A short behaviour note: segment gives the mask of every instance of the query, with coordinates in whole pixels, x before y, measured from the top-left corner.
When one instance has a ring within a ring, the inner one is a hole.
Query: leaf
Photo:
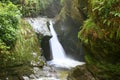
[[[107,19],[106,19],[103,21],[104,25],[107,21]]]
[[[110,26],[111,22],[109,21],[108,20],[107,25]]]

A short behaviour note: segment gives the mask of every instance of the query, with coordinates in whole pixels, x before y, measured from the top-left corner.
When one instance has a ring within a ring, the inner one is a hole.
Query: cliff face
[[[82,5],[79,5],[79,0],[65,0],[61,3],[62,7],[62,8],[59,14],[55,19],[56,20],[55,29],[58,35],[59,39],[63,46],[66,52],[66,53],[68,56],[81,61],[84,61],[84,51],[82,46],[82,42],[81,44],[80,41],[77,36],[78,34],[79,28],[80,30],[80,26],[83,22],[85,18],[86,20],[86,11],[88,10],[84,10],[86,4],[87,6],[87,3],[82,2],[84,3],[80,3],[85,5],[80,6]]]
[[[66,35],[65,38],[64,40],[64,35],[61,40],[61,43],[63,43],[63,48],[64,46],[67,51],[67,48],[71,46],[74,46],[74,48],[68,49],[69,52],[76,50],[76,47],[73,45],[69,43],[69,39],[73,40],[73,42],[76,42],[75,37],[74,38],[71,36],[75,35],[81,25],[83,25],[78,35],[79,38],[84,46],[85,50],[85,54],[86,68],[94,77],[95,78],[90,80],[119,80],[120,78],[118,75],[120,75],[120,63],[119,65],[120,59],[120,54],[119,56],[120,48],[120,42],[119,44],[120,36],[120,29],[119,31],[120,25],[119,27],[120,21],[120,10],[119,5],[120,7],[120,1],[118,0],[108,0],[110,1],[102,0],[103,1],[95,0],[84,0],[86,1],[78,0],[64,0],[64,5],[59,15],[56,20],[62,27],[58,28],[63,32],[57,31],[59,34]],[[79,80],[72,75],[77,75],[75,71],[79,70],[78,73],[82,71],[81,70],[76,68],[70,75],[74,77],[74,80]],[[67,40],[67,43],[70,45],[65,46],[64,44],[66,43],[65,40]],[[77,53],[79,57],[77,58],[81,58],[80,57],[79,53]],[[65,28],[67,28],[68,25],[69,30]],[[69,27],[72,26],[72,29]],[[71,80],[69,77],[68,80]],[[75,54],[74,52],[71,54]],[[84,70],[81,72],[85,72]],[[81,74],[84,75],[85,78],[85,74]],[[87,19],[87,20],[84,19],[88,18]],[[77,29],[76,30],[76,31],[73,30]],[[70,30],[70,34],[69,32]]]
[[[46,16],[50,18],[54,18],[57,14],[58,15],[61,9],[60,0],[52,0],[52,2],[50,3],[48,2],[49,5],[47,7],[40,10],[40,15]]]

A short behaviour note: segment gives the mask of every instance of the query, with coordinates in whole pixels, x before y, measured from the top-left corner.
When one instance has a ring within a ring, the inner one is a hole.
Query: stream
[[[31,18],[26,20],[31,24],[31,25],[36,32],[39,32],[44,33],[48,35],[52,35],[52,37],[49,41],[50,46],[50,50],[52,54],[53,58],[52,60],[46,62],[47,66],[43,67],[43,70],[42,71],[36,68],[37,69],[33,70],[37,72],[34,72],[40,76],[40,74],[44,74],[39,78],[35,79],[36,80],[67,80],[67,76],[70,69],[78,65],[83,65],[84,63],[85,62],[80,62],[69,58],[67,57],[65,51],[62,46],[58,39],[58,38],[53,26],[53,21],[52,19],[37,17],[39,18],[33,18],[35,19]],[[48,33],[49,31],[49,29],[43,29],[46,27],[48,28],[47,24],[46,24],[48,20],[49,23],[50,33]]]

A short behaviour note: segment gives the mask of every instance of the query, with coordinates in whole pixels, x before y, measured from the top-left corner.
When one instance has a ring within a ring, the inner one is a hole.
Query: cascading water
[[[53,27],[53,24],[51,19],[49,22],[50,24],[49,28],[50,26],[50,32],[51,30],[52,37],[49,42],[50,42],[51,51],[53,56],[53,60],[52,61],[48,61],[48,64],[53,65],[56,67],[68,68],[68,69],[72,67],[76,67],[75,66],[84,64],[84,62],[74,61],[76,60],[71,59],[66,57],[65,52],[57,37],[57,35]]]
[[[60,59],[58,58],[64,59],[65,57],[65,52],[62,46],[58,40],[57,35],[53,27],[52,21],[50,21],[50,29],[52,36],[51,40],[50,38],[50,43],[51,51],[53,55],[53,60]]]
[[[68,72],[69,71],[64,69],[63,71],[61,68],[65,68],[70,69],[71,67],[75,67],[77,65],[81,65],[85,63],[77,61],[67,58],[67,56],[66,58],[65,52],[57,37],[57,35],[53,27],[53,24],[51,19],[50,22],[50,27],[51,33],[48,31],[50,30],[45,28],[47,27],[46,22],[50,19],[44,18],[39,17],[37,18],[30,18],[26,19],[31,25],[35,31],[36,32],[40,34],[43,34],[43,36],[49,35],[48,36],[52,34],[53,37],[51,38],[50,43],[49,41],[51,47],[51,51],[53,55],[53,59],[52,61],[48,61],[49,66],[50,65],[54,65],[52,66],[54,67],[44,66],[43,71],[40,70],[40,72],[35,66],[35,70],[34,71],[36,74],[35,80],[67,80],[67,77],[66,79]],[[38,79],[39,74],[40,76]],[[28,80],[27,78],[26,80]]]

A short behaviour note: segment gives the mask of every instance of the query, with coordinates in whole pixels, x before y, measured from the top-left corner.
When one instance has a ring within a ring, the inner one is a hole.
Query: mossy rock
[[[70,71],[67,79],[70,80],[96,80],[93,75],[89,72],[86,66],[87,65],[81,65],[83,66],[78,66],[74,68]]]

